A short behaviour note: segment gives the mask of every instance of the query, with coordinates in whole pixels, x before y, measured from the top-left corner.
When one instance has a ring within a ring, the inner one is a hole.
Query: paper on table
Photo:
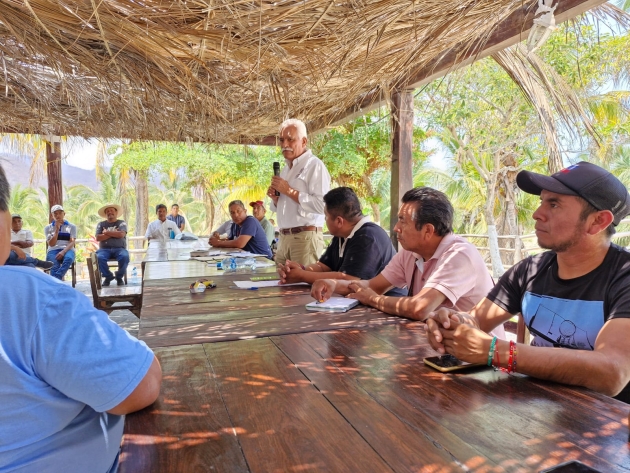
[[[257,260],[255,264],[256,268],[268,267],[275,266],[275,263],[272,261],[267,262],[265,261],[261,261]]]
[[[254,257],[261,256],[265,257],[268,255],[262,254],[258,254],[252,253],[248,251],[240,251],[238,252],[234,252],[228,253],[232,256],[245,257]]]
[[[248,289],[254,287],[260,288],[261,287],[274,287],[279,286],[280,280],[268,280],[266,281],[235,281],[235,285],[240,288],[244,288]],[[282,286],[303,285],[309,285],[306,283],[294,283],[290,284],[282,284]]]
[[[204,257],[221,255],[222,253],[223,252],[219,251],[199,250],[195,250],[190,252],[190,256],[193,257]]]

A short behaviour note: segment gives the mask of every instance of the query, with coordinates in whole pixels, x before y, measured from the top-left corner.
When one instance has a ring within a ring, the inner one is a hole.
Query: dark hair
[[[240,200],[233,200],[228,204],[228,208],[234,205],[237,205],[245,209],[244,203]]]
[[[587,219],[590,214],[600,211],[587,201],[581,197],[577,196],[582,203],[583,207],[579,217],[581,222],[583,222]],[[606,229],[606,237],[611,238],[616,232],[615,226],[611,223]]]
[[[176,207],[180,208],[179,207],[179,205],[177,203],[173,203],[175,204],[172,204],[171,208]]]
[[[419,230],[427,223],[433,225],[438,236],[443,236],[452,232],[453,217],[454,211],[450,202],[445,194],[437,190],[427,187],[417,187],[406,192],[402,198],[403,203],[417,202],[415,215],[416,229]]]
[[[0,211],[7,212],[9,208],[10,192],[11,194],[10,186],[8,182],[4,170],[0,164]]]
[[[334,216],[340,216],[346,220],[353,221],[363,217],[360,201],[354,191],[348,187],[339,187],[329,191],[323,198],[327,212]]]
[[[156,213],[160,210],[158,209],[164,208],[162,209],[168,210],[166,206],[167,205],[162,204],[158,204],[157,206],[156,204]]]

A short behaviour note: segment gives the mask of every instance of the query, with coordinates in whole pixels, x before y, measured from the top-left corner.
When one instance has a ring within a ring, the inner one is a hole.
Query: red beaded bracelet
[[[493,358],[493,363],[492,365],[495,371],[497,371],[502,368],[500,368],[500,361],[499,352],[498,348],[497,348],[494,353]],[[494,357],[496,357],[496,366],[494,363]]]
[[[514,344],[513,349],[513,359],[511,369],[512,369],[512,373],[515,373],[516,371],[517,360],[516,362],[517,355],[517,348],[516,344]]]
[[[507,364],[506,371],[509,375],[512,372],[513,354],[514,341],[510,341],[508,362]]]
[[[517,350],[516,345],[514,341],[509,341],[509,356],[506,368],[501,367],[500,363],[500,359],[498,346],[494,353],[492,366],[497,370],[500,370],[509,374],[516,372],[516,354]],[[496,364],[493,362],[496,356]]]

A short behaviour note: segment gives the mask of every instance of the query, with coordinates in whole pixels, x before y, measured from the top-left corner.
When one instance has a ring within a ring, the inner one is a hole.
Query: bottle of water
[[[255,269],[256,263],[255,259],[250,257],[246,258],[240,257],[229,257],[222,260],[222,267],[225,272],[250,271]]]
[[[169,239],[173,239],[175,238],[175,234],[173,229],[170,229],[169,232]]]
[[[131,277],[131,283],[135,285],[138,284],[138,276],[137,269],[135,266],[132,268]]]

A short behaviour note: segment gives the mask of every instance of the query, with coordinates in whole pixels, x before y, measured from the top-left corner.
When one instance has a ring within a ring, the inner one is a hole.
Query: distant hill
[[[25,187],[29,187],[29,172],[31,159],[27,157],[22,157],[16,154],[6,153],[0,152],[0,162],[4,169],[11,186],[18,184],[18,183]],[[93,189],[97,188],[98,184],[94,170],[86,170],[62,163],[62,175],[63,185],[68,187],[73,185],[82,184]],[[47,188],[47,181],[45,173],[43,177],[39,182],[34,184],[34,187],[43,187]]]

